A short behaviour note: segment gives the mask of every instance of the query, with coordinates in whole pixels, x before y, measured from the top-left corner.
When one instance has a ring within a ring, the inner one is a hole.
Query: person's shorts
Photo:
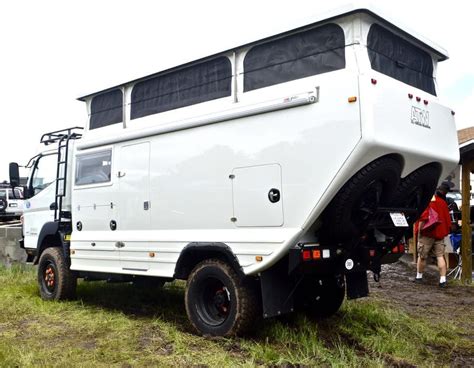
[[[425,236],[421,236],[418,241],[418,253],[420,258],[425,259],[429,256],[431,251],[434,256],[439,257],[443,256],[445,251],[445,246],[444,239],[438,240]]]

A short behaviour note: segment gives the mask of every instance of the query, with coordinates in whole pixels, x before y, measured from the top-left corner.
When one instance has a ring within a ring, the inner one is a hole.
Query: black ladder
[[[57,151],[58,158],[57,163],[56,186],[55,191],[54,214],[54,221],[60,223],[64,220],[71,220],[70,212],[63,212],[63,199],[66,195],[68,166],[69,144],[71,140],[81,139],[83,133],[76,130],[80,131],[84,129],[79,126],[44,134],[41,139],[41,143],[47,145],[55,143],[58,143]]]

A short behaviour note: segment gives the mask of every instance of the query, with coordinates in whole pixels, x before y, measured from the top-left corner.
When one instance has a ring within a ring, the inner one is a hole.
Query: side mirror
[[[13,162],[9,164],[9,178],[10,184],[12,188],[18,187],[20,183],[19,166],[16,162]]]

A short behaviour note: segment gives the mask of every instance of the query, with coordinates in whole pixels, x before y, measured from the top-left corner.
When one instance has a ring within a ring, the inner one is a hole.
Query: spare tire
[[[441,170],[439,166],[435,165],[427,165],[418,169],[402,179],[392,199],[391,204],[392,207],[408,208],[416,208],[417,210],[415,214],[406,214],[409,225],[412,225],[419,217],[424,210],[428,205],[436,189],[439,178],[441,174]]]
[[[1,198],[0,199],[0,211],[4,211],[7,207],[7,203],[5,199]]]
[[[385,156],[374,161],[364,167],[360,170],[340,189],[327,208],[323,216],[324,227],[322,239],[323,242],[346,242],[361,235],[365,231],[377,208],[381,206],[387,206],[395,193],[399,183],[402,168],[400,162],[394,158],[389,156]]]

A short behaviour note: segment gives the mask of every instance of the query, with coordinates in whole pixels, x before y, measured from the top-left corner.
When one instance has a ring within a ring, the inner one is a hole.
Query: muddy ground
[[[406,255],[395,264],[383,265],[380,283],[375,282],[369,278],[371,296],[384,301],[396,307],[413,316],[424,316],[430,319],[435,323],[444,323],[449,320],[460,328],[460,333],[470,340],[474,342],[474,286],[464,286],[458,281],[454,282],[448,277],[448,287],[444,289],[439,288],[439,274],[435,265],[429,265],[425,271],[423,284],[416,284],[412,281],[416,273],[416,267],[412,260],[412,256]],[[474,367],[474,357],[465,354],[452,351],[452,366]]]

